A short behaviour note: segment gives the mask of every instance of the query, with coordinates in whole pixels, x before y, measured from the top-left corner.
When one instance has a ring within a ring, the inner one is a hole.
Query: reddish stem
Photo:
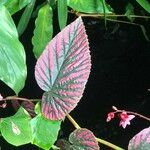
[[[114,110],[116,110],[112,113],[121,113],[125,111],[127,114],[131,114],[139,117],[144,119],[148,121],[150,121],[150,118],[140,114],[139,113],[130,111],[122,110],[117,109],[114,105],[112,108]]]

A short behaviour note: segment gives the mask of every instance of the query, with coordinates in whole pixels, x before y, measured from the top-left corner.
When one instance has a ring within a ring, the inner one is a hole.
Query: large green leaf
[[[35,56],[37,59],[40,56],[48,42],[51,40],[53,32],[53,25],[52,21],[53,13],[51,8],[48,4],[44,6],[39,10],[38,16],[35,22],[35,26],[36,26],[34,31],[34,35],[32,39],[33,49]]]
[[[42,116],[42,114],[37,115],[35,118],[34,117],[31,121],[32,131],[32,143],[44,149],[45,149],[49,150],[57,139],[58,133],[58,132],[60,128],[61,121],[52,121],[47,119]]]
[[[31,3],[28,4],[24,11],[18,24],[17,29],[20,36],[25,30],[28,24],[31,17],[31,15],[33,11],[35,3],[35,0],[32,0]]]
[[[5,0],[5,2],[3,2],[3,3],[9,11],[11,15],[12,14],[13,14],[25,7],[25,6],[31,2],[31,0]]]
[[[67,1],[68,0],[57,0],[58,11],[58,15],[59,25],[61,30],[66,26],[68,14]]]
[[[27,72],[25,58],[25,54],[24,49],[22,45],[18,39],[18,36],[16,28],[14,23],[9,13],[4,6],[0,6],[0,80],[1,80],[11,88],[15,91],[16,94],[20,93],[19,92],[24,86]]]
[[[21,107],[20,108],[17,113],[13,116],[5,118],[2,118],[0,124],[1,133],[5,140],[9,143],[13,145],[17,146],[25,144],[30,143],[32,138],[31,133],[32,133],[31,130],[30,120],[31,120],[30,116],[26,110]]]
[[[0,5],[4,4],[9,0],[0,0]]]
[[[104,13],[104,9],[103,0],[86,0],[86,3],[85,0],[68,0],[68,6],[69,6],[75,10],[79,12],[92,13]],[[108,6],[105,2],[105,13],[112,13],[111,9],[110,11],[110,6]]]
[[[140,5],[149,13],[150,13],[150,2],[149,4],[148,0],[136,0],[139,4]]]

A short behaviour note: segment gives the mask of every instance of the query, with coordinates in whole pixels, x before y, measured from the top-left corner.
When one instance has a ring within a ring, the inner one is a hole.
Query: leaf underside
[[[145,129],[144,129],[133,137],[130,141],[128,146],[128,150],[150,150],[150,127]]]
[[[45,117],[52,120],[63,119],[67,113],[74,109],[77,104],[81,98],[88,78],[90,73],[91,65],[91,60],[88,42],[87,36],[85,30],[82,19],[80,17],[72,23],[66,27],[57,35],[54,38],[48,45],[38,60],[35,67],[35,77],[38,84],[44,91],[47,91],[43,94],[42,101],[42,111]]]
[[[98,144],[93,133],[90,130],[83,128],[79,129],[77,129],[73,132],[70,134],[69,139],[70,143],[72,143],[73,144],[70,149],[73,150],[98,150],[100,149]]]

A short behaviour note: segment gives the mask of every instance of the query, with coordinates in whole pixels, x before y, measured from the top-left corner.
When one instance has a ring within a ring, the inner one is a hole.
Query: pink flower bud
[[[0,100],[4,99],[3,98],[3,97],[0,93]]]
[[[108,113],[106,121],[108,122],[112,120],[115,116],[114,112],[109,112],[111,113]]]

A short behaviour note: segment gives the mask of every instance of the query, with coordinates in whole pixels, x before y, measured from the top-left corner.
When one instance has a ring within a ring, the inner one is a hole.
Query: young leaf
[[[36,26],[34,31],[34,35],[32,39],[33,49],[35,56],[37,59],[40,56],[48,42],[51,40],[53,32],[53,22],[52,24],[53,13],[51,8],[48,4],[44,6],[39,10],[38,16],[35,22],[35,26]]]
[[[59,25],[61,30],[66,26],[68,14],[67,4],[67,0],[57,0],[58,13],[58,17]]]
[[[28,4],[23,13],[17,27],[18,33],[19,35],[23,35],[22,34],[25,30],[28,24],[31,17],[31,15],[33,11],[35,3],[35,0],[32,0],[31,3]]]
[[[42,111],[45,117],[52,120],[63,119],[67,113],[74,109],[81,98],[84,91],[85,85],[89,76],[90,72],[91,64],[91,60],[88,41],[82,19],[80,17],[72,23],[66,27],[49,43],[44,51],[38,60],[35,67],[35,77],[38,84],[45,92],[42,98]]]
[[[34,118],[31,120],[32,134],[32,143],[44,149],[50,149],[56,140],[57,140],[58,132],[60,129],[61,121],[54,121],[48,120],[45,118],[40,114],[38,115]]]
[[[71,150],[98,150],[100,149],[98,144],[93,133],[90,130],[83,128],[79,129],[77,129],[73,132],[70,134],[69,139],[70,143],[72,143]]]
[[[136,0],[139,4],[140,5],[149,13],[150,13],[150,2],[149,4],[148,0]]]
[[[4,4],[9,11],[11,15],[12,15],[23,8],[32,1],[30,0],[7,0]]]
[[[27,72],[26,65],[25,54],[23,46],[18,39],[18,36],[16,28],[14,23],[9,13],[5,7],[4,6],[0,6],[0,71],[0,79],[12,89],[14,90],[17,95],[24,86]]]
[[[79,12],[92,13],[104,13],[104,11],[103,0],[86,0],[86,3],[85,0],[67,0],[68,4],[68,6]],[[112,8],[110,11],[110,6],[108,6],[105,2],[105,11],[106,15],[108,13],[112,13]]]
[[[132,4],[130,3],[128,3],[126,7],[126,13],[125,14],[129,20],[133,22],[135,18],[131,17],[131,15],[134,15],[134,8]]]
[[[31,119],[27,111],[21,107],[20,108],[17,113],[13,116],[5,118],[2,118],[1,121],[0,126],[1,124],[1,133],[5,140],[9,143],[13,145],[18,146],[32,142],[31,141],[31,130],[30,121]]]
[[[128,150],[150,150],[150,127],[148,128],[146,128],[144,129],[133,137],[130,141],[128,146]]]
[[[35,109],[34,110],[36,114],[40,114],[41,112],[41,103],[39,102],[35,105]]]

